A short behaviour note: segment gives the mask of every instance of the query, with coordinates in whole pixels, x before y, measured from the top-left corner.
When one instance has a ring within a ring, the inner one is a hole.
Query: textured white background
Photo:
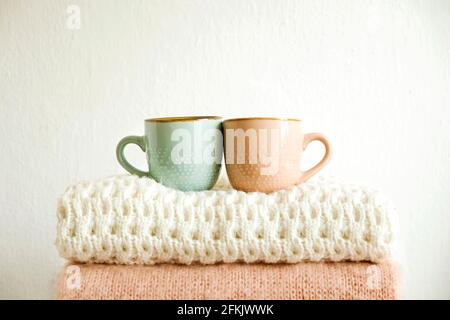
[[[114,157],[116,142],[125,135],[143,133],[143,118],[159,116],[205,114],[229,116],[296,116],[305,120],[306,131],[322,131],[331,138],[335,148],[334,158],[324,172],[381,189],[396,203],[400,214],[400,242],[406,252],[403,259],[403,298],[450,298],[450,1],[267,1],[263,0],[171,1],[10,1],[0,0],[0,169],[0,298],[51,298],[53,277],[63,263],[54,248],[56,198],[72,183],[122,172]],[[81,10],[81,30],[69,30],[66,25],[68,4],[77,4]],[[308,164],[318,159],[322,151],[321,145],[313,145],[308,152]],[[128,152],[135,163],[144,164],[144,158],[137,148],[130,147]]]

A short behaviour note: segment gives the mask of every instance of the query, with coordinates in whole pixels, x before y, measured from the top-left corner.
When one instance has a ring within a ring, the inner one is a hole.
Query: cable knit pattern
[[[81,183],[68,188],[58,202],[58,225],[56,245],[62,257],[78,262],[121,264],[151,264],[169,262],[188,264],[195,262],[210,264],[222,262],[230,263],[240,261],[274,263],[281,262],[294,263],[302,261],[378,261],[389,256],[392,237],[390,216],[394,211],[381,194],[367,188],[341,183],[332,179],[317,178],[290,189],[267,194],[259,193],[246,193],[232,190],[227,181],[219,181],[214,190],[198,192],[182,192],[167,188],[150,179],[127,175],[107,178],[93,182]]]

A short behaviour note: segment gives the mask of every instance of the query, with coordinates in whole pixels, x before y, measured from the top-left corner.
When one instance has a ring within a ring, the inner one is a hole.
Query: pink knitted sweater
[[[56,299],[291,299],[295,300],[312,299],[397,299],[397,289],[395,271],[392,264],[386,262],[378,264],[347,262],[345,263],[302,263],[289,265],[283,264],[270,265],[266,264],[234,264],[182,266],[178,265],[134,266],[96,265],[69,265],[61,275],[58,284]]]

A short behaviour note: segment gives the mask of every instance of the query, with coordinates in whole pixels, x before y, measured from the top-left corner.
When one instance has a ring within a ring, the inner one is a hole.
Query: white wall
[[[406,253],[403,264],[405,298],[450,298],[450,1],[429,0],[425,1],[287,1],[245,0],[114,1],[108,0],[34,1],[0,0],[0,172],[0,298],[51,298],[52,279],[62,264],[54,247],[56,198],[73,182],[124,172],[115,161],[115,145],[122,136],[143,133],[143,118],[160,116],[201,114],[231,116],[296,116],[305,120],[306,131],[322,131],[332,138],[335,149],[334,159],[324,172],[381,189],[395,202],[399,210],[402,229],[399,237]],[[81,29],[68,30],[66,8],[72,3],[81,9]],[[320,157],[321,147],[316,145],[308,151],[310,162]],[[128,151],[137,163],[144,164],[143,156],[136,148]]]

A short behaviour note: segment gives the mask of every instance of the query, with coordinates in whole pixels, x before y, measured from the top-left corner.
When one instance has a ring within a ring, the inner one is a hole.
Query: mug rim
[[[303,120],[295,118],[290,118],[272,117],[244,117],[242,118],[232,118],[224,120],[224,122],[238,121],[255,120],[270,120],[285,121],[289,121],[300,122]]]
[[[189,121],[210,120],[220,120],[223,118],[219,116],[178,116],[176,117],[165,117],[153,118],[145,119],[145,122],[183,122]]]

